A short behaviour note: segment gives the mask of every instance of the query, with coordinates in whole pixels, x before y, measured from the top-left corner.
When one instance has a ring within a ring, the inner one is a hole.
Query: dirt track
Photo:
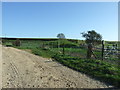
[[[57,63],[58,62],[53,61],[50,59],[43,58],[29,53],[25,51],[24,51],[9,47],[3,47],[2,50],[2,64],[3,62],[2,69],[3,67],[2,74],[2,87],[5,88],[73,88],[71,87],[78,88],[103,88],[108,87],[108,86],[98,81],[92,79],[85,75],[70,69]]]

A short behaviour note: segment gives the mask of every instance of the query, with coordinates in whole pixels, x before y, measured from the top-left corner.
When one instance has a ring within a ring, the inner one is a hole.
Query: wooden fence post
[[[63,51],[63,55],[65,55],[65,45],[64,40],[66,39],[62,39],[62,43]]]
[[[102,60],[104,60],[104,40],[102,40]]]

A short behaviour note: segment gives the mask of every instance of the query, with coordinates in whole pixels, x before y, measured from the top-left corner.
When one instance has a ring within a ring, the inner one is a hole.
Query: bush
[[[21,45],[21,41],[18,39],[12,43],[14,44],[12,45],[16,46],[20,46]]]

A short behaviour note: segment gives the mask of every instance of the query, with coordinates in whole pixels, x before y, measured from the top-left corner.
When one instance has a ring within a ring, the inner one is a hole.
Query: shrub
[[[12,45],[16,46],[20,46],[21,45],[21,41],[18,39],[12,43],[14,44]]]

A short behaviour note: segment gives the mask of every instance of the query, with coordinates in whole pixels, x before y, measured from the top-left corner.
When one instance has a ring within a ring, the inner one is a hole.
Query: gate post
[[[104,40],[102,40],[102,60],[104,60]]]

